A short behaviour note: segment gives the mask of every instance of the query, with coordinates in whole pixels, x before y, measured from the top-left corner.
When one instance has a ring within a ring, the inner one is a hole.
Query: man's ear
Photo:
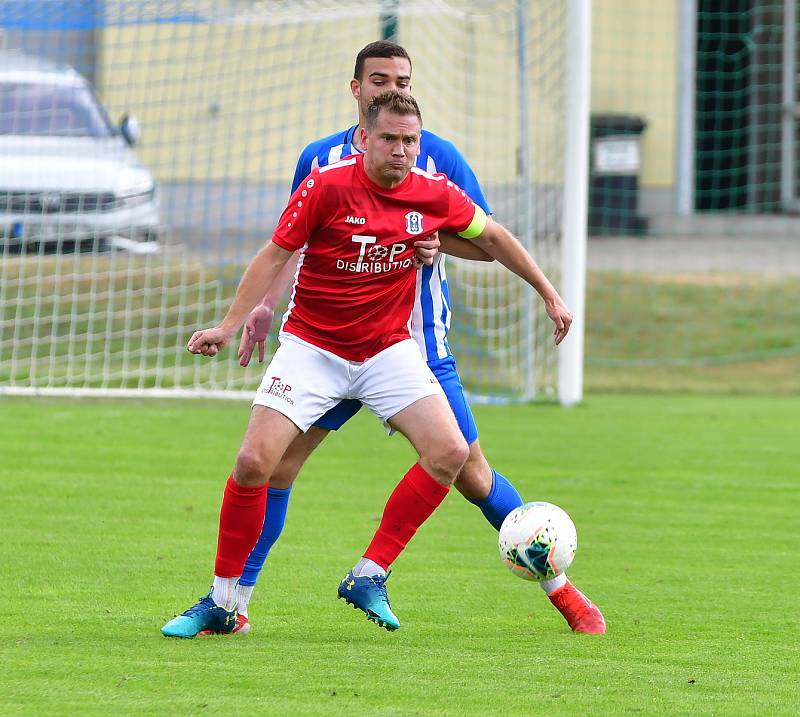
[[[353,78],[350,82],[351,93],[357,101],[360,97],[360,83],[358,79]]]

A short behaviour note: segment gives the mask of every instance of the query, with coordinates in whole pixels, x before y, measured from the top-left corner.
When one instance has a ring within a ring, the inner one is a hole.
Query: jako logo
[[[363,217],[359,217],[348,215],[345,220],[345,223],[360,225],[364,225],[367,220]]]

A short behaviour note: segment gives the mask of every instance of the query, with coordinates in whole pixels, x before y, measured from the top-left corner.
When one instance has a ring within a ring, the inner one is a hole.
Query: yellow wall
[[[100,42],[99,91],[115,119],[125,111],[137,115],[143,131],[138,156],[162,180],[224,180],[252,182],[289,182],[299,152],[307,142],[353,124],[357,111],[348,87],[356,51],[379,35],[377,18],[353,15],[343,11],[307,22],[300,15],[241,17],[211,24],[155,24],[105,29]],[[563,167],[565,1],[531,0],[528,9],[528,96],[531,118],[523,137],[519,115],[515,0],[499,0],[491,5],[496,13],[466,16],[457,11],[465,2],[453,1],[451,14],[402,17],[399,36],[414,60],[414,92],[420,102],[426,127],[454,141],[471,162],[484,185],[508,183],[518,180],[520,143],[526,140],[533,182],[560,183]],[[643,143],[643,185],[666,186],[673,180],[677,0],[593,0],[592,113],[629,113],[642,116],[648,124]]]
[[[646,186],[668,186],[673,184],[676,99],[677,41],[677,0],[593,0],[592,21],[592,58],[591,113],[621,113],[641,116],[647,123],[642,142],[642,184]]]
[[[402,18],[399,27],[400,39],[414,61],[413,92],[421,107],[426,128],[453,142],[467,158],[483,184],[510,181],[516,170],[516,149],[520,140],[519,121],[515,111],[508,110],[517,106],[516,59],[514,52],[492,52],[492,39],[512,31],[511,17],[506,14],[471,22],[459,17],[435,21],[422,17]],[[492,102],[486,99],[495,97],[503,100]],[[437,42],[431,43],[432,33]]]
[[[268,15],[204,24],[157,24],[105,29],[100,42],[99,92],[113,115],[136,114],[142,128],[141,159],[162,181],[199,180],[289,181],[299,152],[307,142],[348,126],[358,117],[349,87],[356,51],[379,35],[377,16],[355,17],[342,10],[327,21],[304,22],[301,16],[277,18]],[[400,37],[415,62],[414,92],[421,103],[425,127],[453,141],[466,156],[485,185],[518,181],[521,124],[518,112],[518,75],[514,0],[498,0],[494,13],[460,13],[456,2],[448,13],[430,16],[416,15],[400,18]],[[530,12],[529,101],[536,111],[526,133],[533,180],[553,183],[561,181],[563,94],[558,80],[563,77],[562,59],[549,57],[550,47],[560,47],[564,29],[564,11],[557,4],[545,3]]]
[[[250,181],[285,181],[292,175],[298,154],[307,142],[353,123],[356,109],[348,87],[354,60],[352,48],[364,46],[375,35],[367,27],[353,31],[343,43],[339,23],[272,25],[264,22],[219,24],[165,24],[106,29],[101,47],[100,93],[114,117],[126,111],[136,115],[142,128],[142,143],[136,154],[163,180],[217,180],[235,178]]]

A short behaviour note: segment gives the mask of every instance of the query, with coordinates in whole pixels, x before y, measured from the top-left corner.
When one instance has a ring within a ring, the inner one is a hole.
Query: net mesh
[[[473,166],[498,219],[514,231],[559,286],[567,69],[568,0],[393,2],[200,2],[0,0],[3,54],[0,64],[0,391],[161,391],[199,395],[249,395],[260,379],[262,367],[239,368],[232,351],[212,361],[189,356],[184,345],[192,331],[220,319],[248,260],[268,236],[286,199],[298,152],[310,141],[352,125],[357,112],[347,88],[356,51],[391,28],[414,59],[414,87],[428,128],[454,142]],[[797,0],[699,2],[691,19],[677,0],[655,4],[593,0],[585,369],[586,390],[800,391],[800,350],[795,332],[800,304],[800,24]],[[451,344],[471,396],[495,401],[548,397],[555,393],[558,367],[539,299],[518,279],[495,264],[447,261],[453,309]],[[27,56],[28,72],[53,73],[43,62],[68,63],[79,75],[60,69],[59,92],[23,89],[18,49]],[[119,135],[123,115],[136,116],[142,139],[130,149]]]
[[[380,2],[296,2],[124,1],[58,3],[29,0],[0,3],[0,23],[4,30],[0,149],[27,171],[0,171],[3,253],[0,262],[0,389],[139,391],[151,389],[212,396],[249,393],[257,386],[264,367],[240,368],[233,350],[212,361],[190,356],[184,348],[192,331],[216,322],[225,312],[246,263],[269,236],[285,202],[299,151],[309,142],[354,124],[357,109],[348,89],[356,51],[381,35],[388,9],[397,12],[392,24],[414,61],[414,88],[428,129],[454,142],[473,166],[497,218],[517,234],[556,282],[558,278],[563,162],[566,3]],[[448,273],[454,312],[451,341],[466,386],[475,396],[498,400],[549,396],[556,390],[555,355],[540,305],[520,280],[497,266],[449,260]],[[135,137],[136,127],[124,116],[136,118],[142,138],[131,148],[123,137]]]

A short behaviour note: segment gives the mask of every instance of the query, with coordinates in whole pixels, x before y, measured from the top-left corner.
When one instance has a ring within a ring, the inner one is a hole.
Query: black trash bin
[[[641,135],[647,123],[639,116],[625,115],[592,115],[590,127],[591,154],[590,158],[588,212],[588,233],[592,235],[643,235],[647,233],[647,218],[638,215],[639,195],[639,176],[641,164]]]

